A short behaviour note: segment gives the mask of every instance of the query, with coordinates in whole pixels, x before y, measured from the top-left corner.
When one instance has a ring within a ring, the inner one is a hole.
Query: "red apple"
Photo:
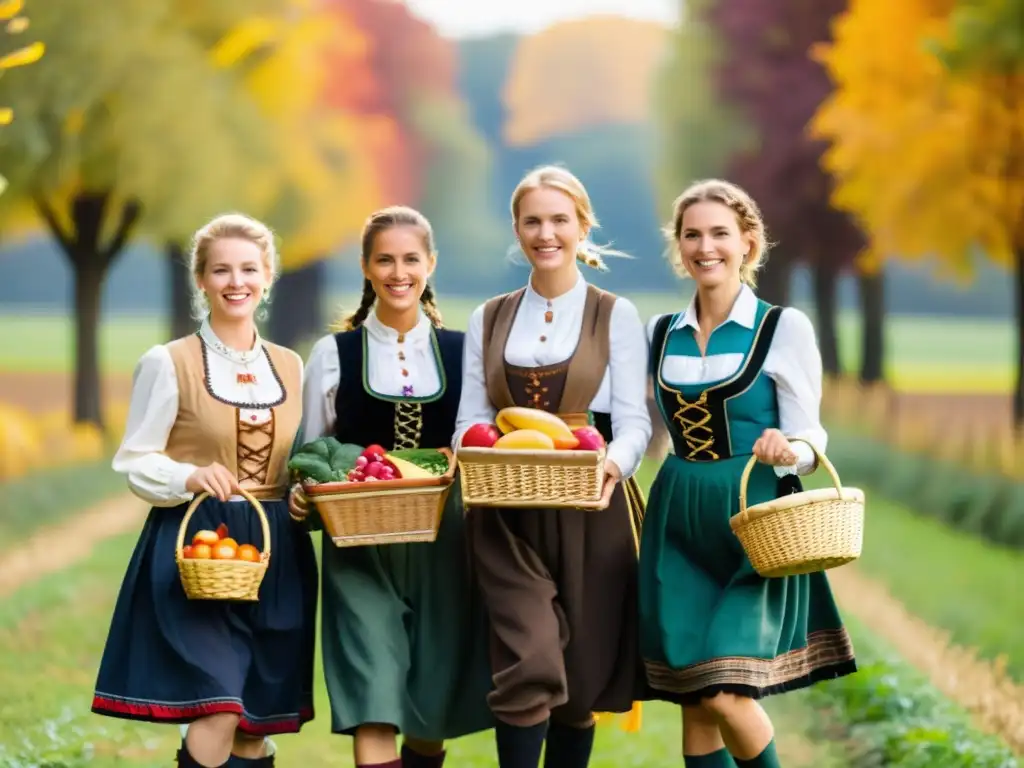
[[[491,424],[478,423],[468,428],[462,437],[461,446],[464,447],[490,448],[502,436],[495,425]]]
[[[604,447],[606,443],[602,435],[599,430],[592,426],[586,426],[573,431],[573,435],[579,440],[579,444],[576,450],[584,450],[597,451]]]

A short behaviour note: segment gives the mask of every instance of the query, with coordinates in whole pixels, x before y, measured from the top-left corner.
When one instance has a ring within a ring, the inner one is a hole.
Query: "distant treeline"
[[[888,311],[897,314],[1012,318],[1012,290],[1006,273],[988,265],[979,265],[976,282],[964,288],[935,278],[929,270],[895,263],[888,267],[886,288]],[[64,312],[70,308],[72,286],[70,271],[64,258],[49,243],[39,242],[0,251],[0,311],[34,310]],[[169,267],[163,256],[137,245],[129,249],[113,268],[104,291],[104,310],[115,313],[167,313]],[[674,288],[684,294],[687,286],[673,280],[660,253],[641,257],[627,265],[619,260],[612,263],[611,273],[589,276],[605,288],[622,293],[661,292]],[[437,287],[442,294],[478,297],[521,285],[526,269],[506,261],[502,254],[487,256],[494,259],[500,278],[484,287],[460,279],[458,270],[439,265]],[[347,254],[328,261],[326,293],[355,292],[359,287],[352,254]],[[798,269],[794,275],[792,301],[802,304],[810,303],[809,275]],[[840,309],[857,309],[855,284],[847,278],[840,285]]]

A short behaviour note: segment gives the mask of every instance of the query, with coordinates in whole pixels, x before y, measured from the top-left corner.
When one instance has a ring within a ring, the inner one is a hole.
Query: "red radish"
[[[369,462],[368,457],[360,455],[356,460],[354,465],[356,469],[358,469],[366,466]]]

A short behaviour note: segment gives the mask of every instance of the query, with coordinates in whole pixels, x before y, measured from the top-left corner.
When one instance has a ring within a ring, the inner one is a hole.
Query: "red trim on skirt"
[[[128,719],[136,719],[159,723],[186,723],[205,716],[222,713],[236,714],[241,718],[237,729],[253,736],[265,736],[298,732],[303,724],[312,720],[314,715],[312,707],[302,709],[298,714],[275,720],[263,720],[255,723],[247,718],[241,704],[235,701],[214,701],[183,706],[170,706],[152,703],[136,702],[112,699],[100,696],[94,696],[91,709],[93,713]]]

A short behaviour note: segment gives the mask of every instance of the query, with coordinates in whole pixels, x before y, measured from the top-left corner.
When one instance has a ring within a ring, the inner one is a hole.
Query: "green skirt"
[[[757,575],[728,522],[738,512],[740,479],[749,455],[698,464],[669,455],[651,487],[642,533],[639,572],[641,651],[654,697],[689,705],[722,691],[757,698],[809,686],[815,682],[856,672],[852,643],[843,625],[825,573],[766,579]],[[751,473],[746,492],[750,506],[782,495],[785,485],[770,467],[758,463]]]
[[[322,558],[322,639],[324,671],[332,715],[332,732],[351,734],[362,724],[391,724],[401,733],[423,740],[446,740],[494,727],[487,699],[491,684],[486,613],[469,571],[460,491],[458,481],[454,482],[435,542],[340,548],[324,536]]]

